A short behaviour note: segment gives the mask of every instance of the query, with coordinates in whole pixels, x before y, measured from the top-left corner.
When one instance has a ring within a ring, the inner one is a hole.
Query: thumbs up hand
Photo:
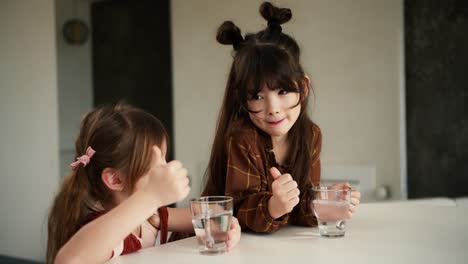
[[[287,213],[291,212],[293,209],[300,201],[299,196],[300,192],[296,181],[294,181],[291,175],[287,173],[283,174],[275,167],[270,168],[270,172],[275,181],[272,184],[272,188],[273,196],[269,199],[268,204],[268,209],[272,218],[276,219]]]
[[[185,198],[189,193],[190,189],[189,184],[189,180],[187,176],[187,170],[180,161],[175,160],[167,163],[159,148],[155,145],[153,148],[153,159],[151,167],[147,174],[142,177],[144,187],[142,189],[153,195],[153,197],[163,205],[166,205],[177,202]]]

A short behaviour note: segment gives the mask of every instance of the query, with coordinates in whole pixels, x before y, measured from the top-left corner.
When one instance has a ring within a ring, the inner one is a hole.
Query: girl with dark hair
[[[190,189],[188,185],[187,171],[179,161],[166,162],[165,158],[168,138],[165,128],[159,120],[143,110],[124,104],[117,104],[98,107],[86,115],[82,121],[80,131],[75,144],[77,160],[70,164],[72,171],[64,180],[50,212],[48,222],[48,234],[47,263],[101,263],[113,257],[134,252],[142,248],[154,246],[158,232],[162,243],[166,242],[168,231],[193,232],[190,210],[186,208],[168,208],[164,206],[179,201],[188,195]],[[238,243],[240,236],[240,229],[237,221],[234,217],[229,234],[228,248]]]
[[[286,8],[278,8],[266,1],[260,7],[260,13],[268,23],[267,28],[255,34],[247,34],[244,38],[239,28],[230,21],[226,21],[219,27],[216,38],[219,43],[233,46],[234,54],[220,113],[208,168],[204,195],[228,195],[234,197],[234,213],[238,218],[242,228],[247,230],[270,233],[275,231],[289,223],[308,226],[317,225],[310,207],[309,188],[320,182],[320,156],[322,137],[320,129],[309,117],[307,113],[308,97],[311,89],[309,77],[304,72],[300,62],[300,48],[294,39],[282,31],[282,25],[290,20],[292,16],[291,10]],[[359,203],[360,193],[353,190],[348,217],[352,214]],[[335,186],[350,186],[347,182]]]

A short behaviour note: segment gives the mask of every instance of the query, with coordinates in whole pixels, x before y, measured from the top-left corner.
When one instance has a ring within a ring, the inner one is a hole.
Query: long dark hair
[[[76,157],[84,155],[88,147],[92,147],[96,151],[86,166],[80,165],[65,178],[51,208],[48,221],[48,241],[46,263],[53,263],[58,250],[76,233],[81,226],[87,214],[96,210],[95,205],[97,201],[104,202],[110,198],[108,190],[101,179],[101,173],[106,168],[112,168],[121,171],[126,190],[132,191],[136,183],[150,168],[153,153],[152,146],[156,145],[160,146],[163,142],[168,140],[167,133],[162,123],[155,117],[138,108],[126,104],[121,103],[114,105],[107,105],[99,107],[87,114],[82,121],[80,131],[75,143]]]
[[[260,14],[268,23],[267,28],[254,34],[248,34],[242,38],[241,30],[231,21],[225,21],[218,29],[216,38],[219,43],[226,45],[232,45],[234,49],[233,59],[227,83],[223,101],[217,124],[215,137],[207,170],[205,189],[203,193],[207,195],[223,195],[225,190],[226,165],[227,160],[226,143],[236,121],[249,121],[247,102],[249,97],[258,93],[266,85],[271,91],[280,87],[286,91],[299,93],[300,97],[298,104],[301,104],[301,112],[296,122],[288,133],[290,144],[288,156],[291,163],[291,174],[298,183],[301,193],[310,179],[312,154],[312,128],[313,124],[307,113],[307,107],[310,84],[300,64],[300,49],[296,41],[290,36],[282,32],[281,25],[289,21],[292,16],[291,10],[286,8],[278,8],[265,1],[260,7]]]

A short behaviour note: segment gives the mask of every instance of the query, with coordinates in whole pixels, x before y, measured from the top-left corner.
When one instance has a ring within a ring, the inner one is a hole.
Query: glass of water
[[[319,232],[322,237],[342,237],[345,235],[346,227],[346,220],[348,216],[349,207],[351,195],[351,188],[346,188],[335,186],[314,186],[311,190],[312,199],[311,207],[318,221]]]
[[[190,205],[192,216],[192,220],[199,247],[199,252],[202,254],[210,254],[208,255],[224,253],[228,250],[226,244],[228,237],[228,233],[230,228],[233,211],[233,201],[232,197],[226,196],[205,196],[203,197],[197,198],[190,200]]]

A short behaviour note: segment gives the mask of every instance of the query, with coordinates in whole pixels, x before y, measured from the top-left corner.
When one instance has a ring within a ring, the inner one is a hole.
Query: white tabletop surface
[[[400,202],[393,203],[378,203],[361,205],[352,220],[348,221],[346,235],[342,238],[323,238],[319,236],[317,228],[291,226],[284,228],[273,234],[261,234],[243,233],[240,243],[232,251],[222,255],[208,256],[198,254],[196,241],[193,237],[175,242],[142,250],[136,253],[116,258],[110,263],[201,263],[205,264],[214,263],[229,264],[234,263],[244,264],[249,263],[302,263],[306,264],[324,263],[328,264],[339,263],[390,263],[394,264],[405,263],[441,263],[445,264],[454,263],[468,263],[468,208],[463,208]]]

